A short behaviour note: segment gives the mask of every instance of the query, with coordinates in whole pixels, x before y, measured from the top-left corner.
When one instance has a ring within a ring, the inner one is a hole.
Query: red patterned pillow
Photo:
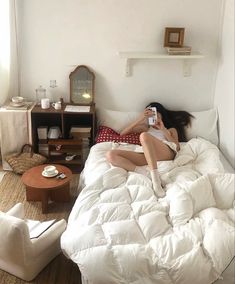
[[[97,138],[96,139],[96,143],[104,142],[108,142],[112,141],[117,142],[122,142],[131,144],[135,144],[140,145],[139,134],[137,133],[133,133],[120,136],[120,134],[116,132],[112,129],[108,127],[104,126],[100,126],[98,132]]]

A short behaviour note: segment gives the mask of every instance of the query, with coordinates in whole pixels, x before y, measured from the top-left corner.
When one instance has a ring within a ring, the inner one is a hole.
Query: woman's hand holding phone
[[[150,116],[148,118],[148,124],[151,125],[155,125],[157,121],[157,111],[156,107],[150,107],[148,108],[150,112]]]

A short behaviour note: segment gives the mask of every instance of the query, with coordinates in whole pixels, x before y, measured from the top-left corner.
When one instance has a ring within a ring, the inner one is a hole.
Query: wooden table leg
[[[48,192],[49,191],[45,190],[41,192],[41,196],[42,208],[42,212],[43,214],[47,213],[48,203]]]
[[[28,186],[26,186],[26,200],[29,201],[41,201],[41,191],[39,189],[30,187]]]
[[[67,183],[67,184],[60,188],[55,190],[51,190],[50,192],[50,196],[51,200],[58,202],[69,202],[70,200],[70,183]]]

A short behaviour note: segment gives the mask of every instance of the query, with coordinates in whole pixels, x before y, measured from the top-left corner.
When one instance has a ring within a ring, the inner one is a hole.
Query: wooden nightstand
[[[68,166],[73,165],[78,165],[82,166],[84,162],[84,158],[82,154],[84,146],[82,142],[83,140],[76,137],[71,137],[70,131],[72,127],[79,127],[90,128],[89,138],[87,136],[88,144],[88,148],[94,144],[96,126],[95,128],[96,123],[95,118],[95,104],[91,105],[89,112],[73,112],[65,111],[66,105],[72,105],[70,104],[63,104],[61,110],[55,110],[52,106],[48,109],[43,109],[39,106],[34,106],[31,113],[32,129],[32,139],[34,150],[35,152],[39,152],[40,146],[44,145],[47,150],[48,158],[50,163],[64,164]],[[59,127],[61,131],[62,137],[58,139],[48,139],[40,140],[38,136],[38,128],[43,126],[47,128],[49,131],[50,127]],[[65,157],[72,154],[76,155],[74,159],[70,161],[66,161]]]

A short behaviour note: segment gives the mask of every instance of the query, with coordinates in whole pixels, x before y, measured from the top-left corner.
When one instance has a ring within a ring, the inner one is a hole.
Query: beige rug
[[[21,180],[21,176],[15,174],[7,171],[0,183],[0,211],[6,212],[17,203],[21,201],[24,205],[25,211],[25,217],[28,218],[38,220],[62,219],[63,218],[67,220],[73,205],[76,199],[75,195],[76,193],[79,180],[79,174],[73,175],[71,183],[71,201],[66,203],[50,203],[48,207],[48,214],[42,214],[41,209],[41,202],[26,202],[25,188]],[[77,266],[61,254],[57,257],[39,274],[35,280],[29,283],[46,284],[50,284],[81,283],[79,270]],[[0,270],[0,284],[17,284],[28,283]],[[1,227],[0,232],[1,234]]]
[[[25,210],[26,218],[41,220],[52,219],[56,218],[60,219],[64,218],[67,219],[76,198],[74,195],[76,194],[78,184],[79,180],[79,175],[73,175],[71,183],[71,195],[72,197],[70,202],[66,203],[50,203],[48,207],[48,214],[42,214],[41,209],[41,202],[27,202],[25,194],[25,187],[21,180],[21,176],[15,174],[11,172],[7,172],[3,178],[0,184],[0,211],[6,211],[16,204],[18,202],[23,202]]]
[[[5,171],[0,171],[0,182],[1,182],[3,178],[6,173]]]

